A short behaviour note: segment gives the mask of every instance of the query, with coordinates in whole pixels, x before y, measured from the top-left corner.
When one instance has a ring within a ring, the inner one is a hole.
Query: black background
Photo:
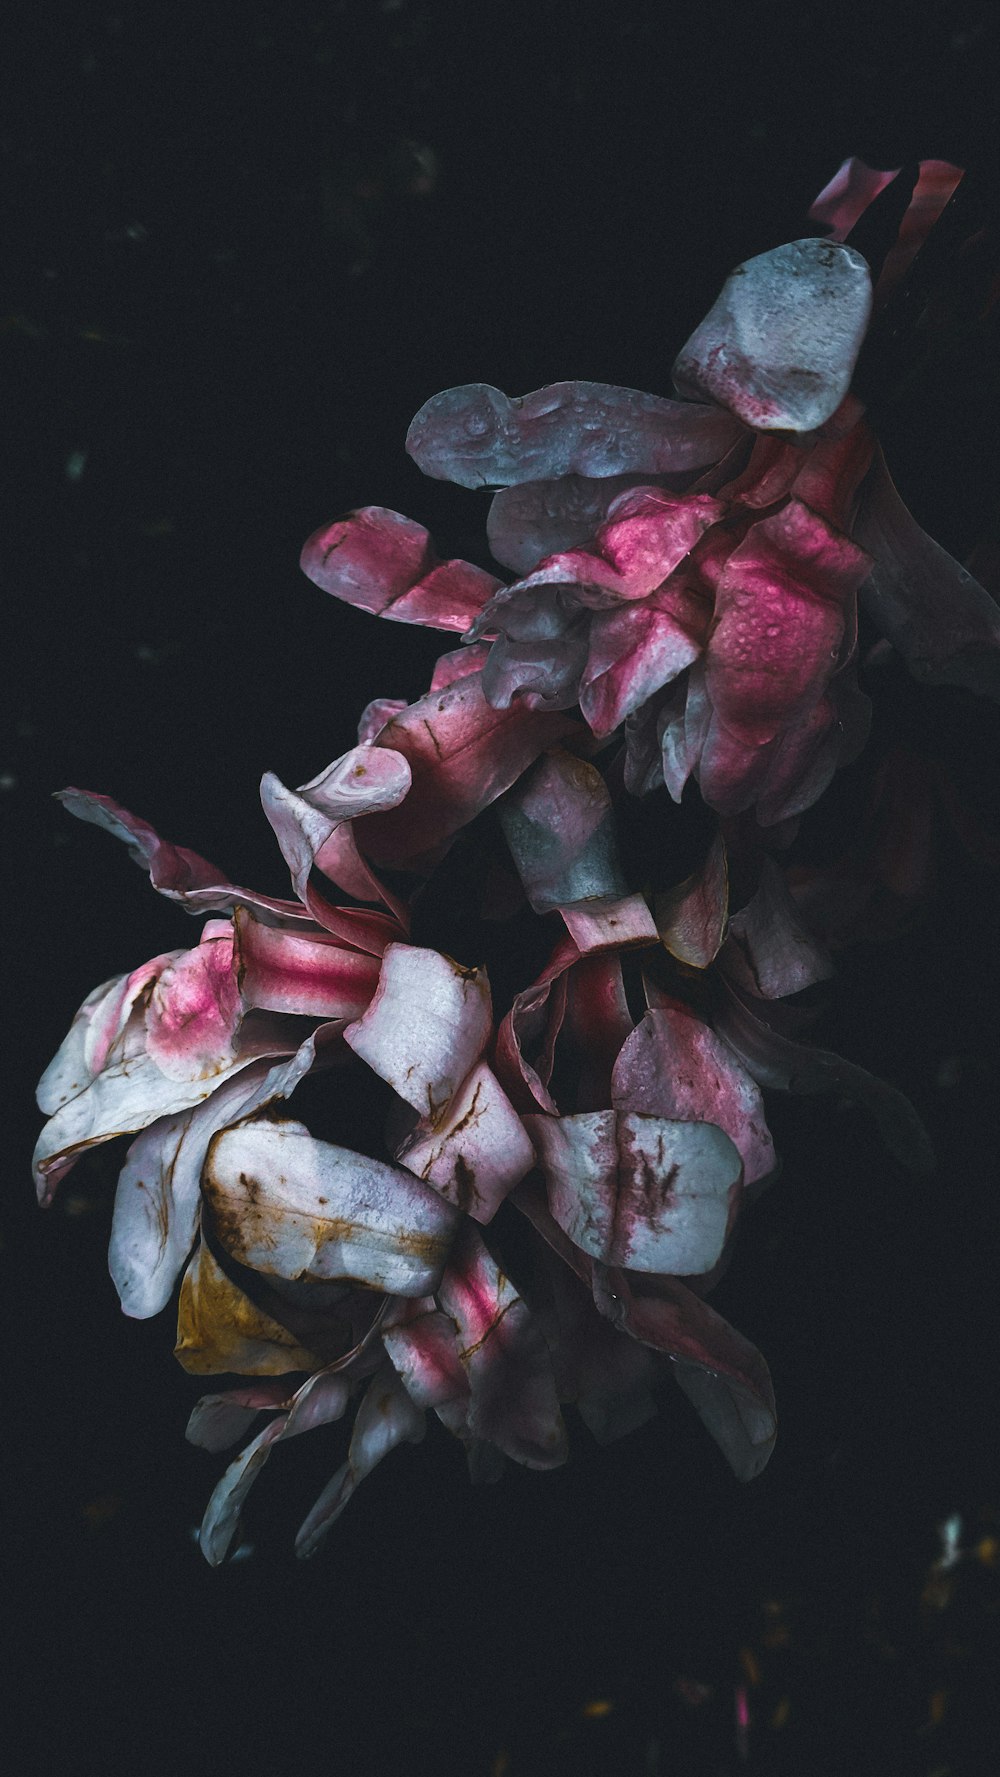
[[[293,1562],[293,1527],[338,1460],[336,1432],[279,1452],[246,1514],[252,1557],[212,1574],[190,1540],[220,1463],[185,1445],[182,1426],[199,1388],[172,1364],[169,1316],[141,1325],[123,1319],[103,1262],[117,1156],[101,1150],[41,1217],[29,1192],[33,1083],[90,986],[194,935],[107,837],[71,822],[48,795],[69,781],[107,793],[256,887],[284,893],[285,872],[256,797],[263,769],[300,783],[348,747],[367,699],[421,693],[438,643],[331,603],[297,571],[300,544],[317,525],[358,503],[394,506],[429,524],[443,553],[485,557],[485,498],[424,481],[401,449],[409,418],[438,388],[478,379],[517,393],[573,376],[668,392],[671,359],[739,259],[810,231],[804,211],[847,152],[884,167],[931,155],[970,165],[995,194],[997,17],[986,1],[942,7],[934,24],[909,8],[771,4],[459,5],[442,0],[181,6],[12,8],[2,126],[7,284],[0,341],[8,401],[4,605],[9,651],[1,764],[9,953],[2,1240],[8,1560],[7,1740],[17,1769],[256,1769],[516,1777],[523,1773],[987,1772],[996,1728],[997,1615],[981,1563],[947,1613],[919,1603],[941,1519],[958,1510],[973,1542],[1000,1510],[992,1435],[997,1413],[995,883],[945,843],[937,908],[893,948],[845,956],[822,1037],[906,1087],[928,1121],[941,1161],[933,1180],[912,1180],[885,1156],[865,1118],[824,1101],[774,1105],[785,1176],[753,1212],[717,1302],[768,1354],[783,1416],[777,1455],[759,1483],[739,1489],[684,1406],[605,1452],[578,1431],[568,1468],[474,1491],[444,1431],[397,1455],[368,1482],[315,1564]],[[883,420],[886,454],[920,521],[963,557],[996,519],[995,370],[968,356],[920,383]],[[944,761],[976,807],[989,808],[998,760],[993,712],[959,693],[918,691],[890,669],[876,731]],[[751,1675],[758,1660],[749,1759],[741,1762],[732,1724],[733,1687]],[[684,1703],[679,1678],[711,1687],[704,1704]]]

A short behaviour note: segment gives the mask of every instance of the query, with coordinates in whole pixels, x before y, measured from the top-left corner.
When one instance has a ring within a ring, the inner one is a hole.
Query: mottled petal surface
[[[188,1266],[181,1285],[175,1355],[185,1371],[197,1375],[233,1372],[258,1376],[285,1375],[293,1371],[314,1371],[324,1363],[324,1356],[305,1349],[290,1331],[254,1304],[226,1274],[207,1247],[200,1242]]]
[[[377,992],[363,1017],[343,1032],[347,1044],[404,1099],[432,1121],[441,1114],[484,1051],[492,1030],[492,1011],[488,980],[482,970],[464,967],[435,950],[392,944],[385,953]]]
[[[447,1200],[482,1224],[489,1223],[502,1201],[534,1164],[534,1150],[522,1123],[491,1069],[482,1061],[473,1069],[437,1120],[424,1119],[397,1154],[396,1159],[442,1194]]]
[[[326,869],[324,849],[340,825],[378,809],[393,808],[405,798],[411,785],[408,761],[386,746],[361,746],[349,752],[296,791],[289,791],[273,773],[266,773],[261,782],[261,798],[265,814],[274,830],[300,900],[305,901],[309,874],[314,864]]]

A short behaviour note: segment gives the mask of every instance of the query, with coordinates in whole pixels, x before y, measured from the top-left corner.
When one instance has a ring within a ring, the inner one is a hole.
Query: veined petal
[[[179,950],[163,954],[130,973],[114,977],[91,992],[80,1007],[63,1042],[41,1077],[36,1090],[37,1103],[44,1114],[51,1115],[89,1086],[107,1064],[112,1047],[125,1031],[137,1000],[164,967],[185,954]]]
[[[248,913],[239,910],[235,917],[239,990],[244,1006],[284,1013],[327,1018],[355,1019],[367,1006],[379,981],[380,957],[344,947],[332,935],[300,933],[263,926]]]
[[[772,1172],[777,1162],[758,1086],[723,1041],[695,1016],[678,1006],[665,1004],[648,1011],[619,1052],[612,1079],[612,1100],[619,1112],[640,1112],[660,1118],[715,1125],[724,1130],[741,1155],[747,1187]]]
[[[456,1325],[449,1315],[436,1308],[411,1320],[384,1330],[382,1340],[386,1353],[411,1399],[418,1408],[439,1410],[452,1406],[460,1406],[462,1419],[470,1394],[469,1376],[461,1361]],[[458,1415],[447,1416],[454,1420]]]
[[[736,429],[728,417],[714,410],[598,383],[565,381],[512,400],[497,389],[484,384],[470,384],[441,392],[425,403],[411,423],[405,449],[425,474],[467,487],[508,486],[571,474],[604,477],[632,472],[662,474],[700,467],[724,455],[736,438]]]
[[[347,1461],[334,1476],[300,1527],[296,1540],[296,1554],[307,1559],[316,1553],[329,1530],[362,1481],[383,1458],[404,1441],[419,1442],[424,1434],[424,1414],[414,1403],[391,1366],[387,1364],[373,1379],[361,1403],[354,1423]]]
[[[396,1155],[397,1160],[461,1210],[483,1225],[489,1223],[502,1201],[534,1164],[534,1150],[522,1123],[491,1069],[482,1061],[473,1069],[437,1120],[423,1119]]]
[[[742,1178],[741,1155],[721,1127],[705,1122],[684,1122],[632,1112],[599,1111],[561,1118],[534,1116],[525,1119],[546,1179],[550,1207],[557,1224],[592,1258],[631,1269],[680,1275],[705,1274],[720,1256],[729,1224],[730,1201]]]
[[[495,577],[463,560],[439,561],[427,530],[392,510],[374,506],[362,508],[314,532],[303,548],[300,565],[307,576],[326,591],[356,607],[391,620],[464,632],[500,583]]]
[[[289,1378],[261,1378],[243,1387],[201,1397],[190,1414],[185,1432],[186,1439],[193,1444],[216,1454],[229,1447],[240,1438],[262,1411],[288,1405],[293,1386]]]
[[[303,1348],[292,1333],[249,1300],[245,1293],[228,1277],[204,1243],[199,1243],[184,1275],[180,1293],[175,1356],[186,1371],[195,1375],[233,1372],[259,1376],[285,1375],[293,1371],[313,1371],[323,1366],[324,1356]]]
[[[364,1015],[343,1032],[347,1044],[404,1099],[433,1121],[443,1111],[482,1054],[492,1032],[492,1011],[488,980],[483,970],[465,968],[437,951],[393,944],[385,952],[377,991]]]

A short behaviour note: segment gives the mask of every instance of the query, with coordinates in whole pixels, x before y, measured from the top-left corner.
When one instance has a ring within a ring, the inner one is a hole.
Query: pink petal
[[[842,242],[851,231],[875,197],[897,177],[900,170],[878,171],[869,167],[858,156],[850,156],[844,160],[836,173],[820,193],[807,212],[809,219],[831,227],[830,240]]]
[[[677,1006],[665,1004],[649,1011],[622,1047],[615,1066],[612,1084],[613,1102],[619,1111],[717,1126],[725,1132],[742,1156],[746,1186],[773,1172],[776,1161],[759,1087],[725,1044],[693,1014]]]
[[[491,1256],[470,1223],[465,1223],[438,1291],[439,1304],[457,1325],[461,1360],[468,1373],[471,1394],[468,1418],[469,1432],[497,1445],[505,1454],[531,1468],[552,1468],[565,1461],[567,1452],[566,1432],[559,1409],[549,1353],[540,1331],[525,1304]]]
[[[559,944],[538,980],[516,996],[497,1033],[495,1061],[501,1082],[520,1112],[533,1112],[537,1107],[557,1115],[557,1107],[548,1090],[552,1069],[554,1048],[566,1011],[568,970],[580,957],[575,945],[567,935]]]
[[[358,722],[357,739],[359,745],[369,745],[389,720],[406,708],[405,700],[388,698],[374,699],[364,708]]]
[[[730,276],[715,304],[682,350],[673,369],[677,391],[690,397],[716,401],[757,431],[787,430],[810,433],[831,417],[846,395],[873,306],[871,280],[866,260],[852,248],[824,240],[809,239],[792,242],[747,261]]]
[[[736,1147],[720,1127],[706,1122],[682,1122],[643,1114],[606,1111],[562,1118],[534,1116],[526,1119],[546,1180],[550,1208],[557,1223],[590,1257],[632,1269],[678,1275],[703,1274],[713,1267],[721,1253],[729,1223],[730,1201],[742,1178],[742,1163]]]
[[[357,1018],[368,1004],[377,986],[380,968],[379,957],[343,947],[332,936],[304,934],[262,926],[249,913],[237,912],[235,919],[240,996],[245,1007],[323,1018]]]
[[[391,1367],[387,1365],[372,1381],[361,1403],[354,1424],[347,1462],[338,1470],[300,1527],[296,1540],[296,1554],[307,1559],[316,1553],[329,1530],[362,1481],[386,1455],[404,1441],[419,1442],[424,1434],[424,1414],[414,1403]]]
[[[366,507],[316,531],[305,544],[301,557],[302,571],[324,590],[354,606],[389,619],[464,633],[499,584],[495,577],[463,560],[439,561],[426,529],[401,515],[382,507]]]
[[[203,1189],[217,1236],[230,1255],[253,1270],[286,1278],[347,1278],[394,1295],[422,1295],[435,1288],[456,1228],[457,1214],[433,1189],[401,1169],[312,1138],[301,1123],[252,1122],[222,1131],[213,1141],[204,1170]]]
[[[516,781],[541,752],[578,727],[566,716],[541,711],[492,709],[483,695],[480,675],[470,675],[419,701],[385,727],[368,756],[388,747],[401,754],[412,772],[412,788],[400,808],[366,817],[354,834],[373,863],[418,867],[421,857],[433,853]]]
[[[729,896],[726,850],[721,834],[716,835],[701,868],[674,889],[655,898],[656,922],[660,939],[671,955],[691,967],[704,970],[713,961],[721,946],[727,929]]]
[[[109,1252],[109,1267],[126,1315],[148,1319],[165,1307],[196,1236],[201,1198],[201,1174],[210,1143],[217,1130],[279,1098],[287,1097],[315,1062],[316,1040],[310,1036],[291,1059],[272,1066],[260,1061],[242,1069],[195,1109],[156,1121],[133,1142],[117,1184]]]
[[[36,1090],[37,1103],[44,1114],[53,1114],[90,1085],[108,1064],[109,1059],[120,1060],[117,1050],[131,1019],[137,1001],[164,967],[186,953],[175,950],[153,959],[128,975],[117,976],[91,992],[80,1007],[63,1042],[41,1077]]]
[[[854,533],[873,558],[872,573],[862,589],[862,600],[874,624],[902,655],[914,677],[925,683],[957,685],[1000,700],[1000,611],[988,592],[920,528],[900,499],[879,451],[865,487]]]
[[[595,736],[608,736],[655,692],[672,681],[701,654],[706,627],[704,605],[692,610],[691,625],[686,626],[672,613],[644,603],[617,611],[595,614],[591,624],[586,666],[580,680],[579,700],[581,712]]]
[[[803,923],[780,869],[771,858],[762,861],[759,886],[747,906],[730,918],[728,941],[721,960],[729,976],[741,987],[767,1000],[793,994],[833,975],[833,962],[825,948],[813,937]]]
[[[734,441],[735,429],[728,417],[713,410],[599,383],[566,381],[512,400],[488,384],[472,384],[446,390],[430,399],[417,414],[407,434],[406,449],[425,474],[472,488],[533,482],[574,473],[598,478],[632,472],[659,474],[695,468],[721,457]]]
[[[506,1196],[534,1164],[534,1151],[521,1121],[489,1066],[481,1062],[472,1070],[445,1110],[434,1122],[424,1118],[396,1155],[397,1160],[483,1226],[489,1222]]]
[[[325,850],[339,826],[373,810],[394,807],[406,797],[410,787],[410,771],[406,760],[386,747],[367,746],[354,748],[297,791],[289,791],[273,773],[266,773],[261,782],[261,801],[290,870],[296,894],[305,902],[309,875],[314,864],[326,870]]]
[[[435,665],[429,689],[430,693],[439,692],[459,680],[482,672],[491,650],[489,644],[481,643],[464,646],[439,656]],[[394,714],[402,714],[407,706],[403,703]]]
[[[196,853],[161,840],[152,827],[107,797],[70,787],[57,794],[57,798],[75,818],[97,825],[125,843],[135,863],[149,871],[150,881],[155,890],[196,916],[210,910],[229,911],[237,905],[252,906],[265,918],[271,913],[285,919],[302,919],[309,916],[297,903],[257,894],[226,882],[224,874]]]
[[[234,960],[234,933],[228,921],[216,936],[211,923],[197,948],[183,953],[161,971],[154,985],[145,1013],[146,1052],[165,1076],[176,1081],[209,1079],[228,1070],[236,1058],[236,1042],[243,1013]]]
[[[492,1012],[488,980],[482,970],[465,968],[437,951],[391,944],[385,954],[376,994],[363,1016],[344,1031],[345,1042],[402,1097],[433,1121],[444,1110],[483,1053],[492,1031]]]
[[[564,906],[561,910],[568,931],[582,956],[613,948],[618,950],[634,946],[647,946],[657,941],[657,929],[645,898],[640,894],[596,897],[586,902]]]
[[[569,1066],[562,1070],[573,1095],[564,1109],[580,1111],[605,1108],[611,1103],[611,1083],[615,1061],[634,1024],[625,990],[621,955],[610,950],[582,957],[568,973],[565,1018],[560,1035],[562,1052],[568,1055]]]
[[[454,1320],[440,1310],[435,1309],[403,1324],[388,1328],[382,1333],[382,1341],[388,1356],[413,1403],[422,1410],[457,1407],[460,1411],[446,1416],[456,1426],[464,1417],[470,1391],[468,1375],[460,1359],[457,1332]]]
[[[880,304],[901,281],[964,176],[963,169],[944,161],[925,160],[920,162],[919,176],[901,225],[897,239],[887,255],[875,291]]]

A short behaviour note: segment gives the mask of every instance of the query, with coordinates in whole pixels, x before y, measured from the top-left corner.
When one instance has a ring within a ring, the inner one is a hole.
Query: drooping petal
[[[731,1199],[742,1178],[742,1161],[735,1145],[720,1127],[706,1122],[683,1122],[631,1112],[598,1111],[562,1118],[532,1116],[526,1121],[546,1179],[550,1209],[557,1223],[589,1257],[635,1270],[678,1275],[705,1274],[720,1257],[728,1228]]]
[[[372,1380],[359,1408],[353,1428],[347,1461],[334,1476],[300,1527],[295,1546],[299,1558],[309,1558],[317,1552],[330,1528],[362,1481],[383,1458],[404,1441],[417,1442],[424,1436],[424,1413],[415,1405],[391,1365],[387,1364]]]
[[[290,870],[296,894],[305,903],[309,874],[315,864],[330,874],[325,851],[339,826],[375,810],[395,807],[406,797],[410,787],[410,769],[406,760],[388,747],[370,745],[354,748],[296,791],[289,791],[272,772],[266,773],[261,782],[261,802]]]
[[[729,1136],[743,1160],[745,1185],[749,1186],[773,1171],[776,1161],[759,1088],[728,1047],[699,1018],[675,1005],[664,1005],[650,1010],[623,1045],[615,1065],[612,1083],[613,1102],[620,1112],[640,1112],[662,1118],[718,1125]]]
[[[722,945],[727,930],[729,896],[726,851],[722,836],[719,832],[713,841],[702,867],[674,889],[656,897],[655,910],[657,929],[662,942],[671,955],[689,966],[704,970],[713,961]]]
[[[876,298],[880,304],[899,285],[964,176],[962,169],[948,162],[930,159],[919,162],[919,175],[901,224],[897,238],[886,257],[876,286]]]
[[[302,549],[301,566],[306,575],[324,590],[354,606],[388,619],[463,633],[499,585],[497,578],[463,560],[440,561],[426,529],[394,511],[375,506],[362,508],[314,532]]]
[[[825,424],[845,397],[872,311],[872,285],[866,260],[852,248],[820,238],[792,242],[746,261],[729,278],[715,304],[683,348],[674,366],[674,386],[685,396],[716,401],[756,431],[788,430],[808,433]]]
[[[481,1056],[493,1030],[489,983],[483,970],[463,967],[438,951],[394,944],[386,949],[377,991],[364,1015],[344,1031],[345,1041],[373,1070],[421,1113],[434,1121],[445,1108]]]
[[[494,1444],[518,1462],[534,1469],[559,1466],[567,1456],[566,1431],[559,1409],[550,1355],[540,1330],[520,1296],[498,1266],[469,1222],[463,1227],[437,1293],[440,1304],[458,1327],[460,1358],[468,1373],[470,1388],[468,1431]]]
[[[534,1165],[534,1150],[521,1121],[489,1066],[481,1062],[473,1069],[437,1120],[423,1119],[396,1155],[397,1160],[443,1195],[450,1202],[485,1226],[492,1218],[502,1201]]]
[[[412,1297],[433,1291],[446,1259],[458,1219],[457,1212],[432,1188],[402,1169],[313,1138],[302,1124],[290,1122],[252,1122],[223,1130],[212,1142],[203,1173],[203,1191],[217,1238],[234,1259],[258,1272],[288,1279],[350,1279],[388,1293]]]
[[[245,1007],[323,1018],[356,1018],[366,1008],[378,984],[380,964],[378,956],[343,947],[332,935],[308,934],[262,926],[251,914],[238,911],[235,917],[236,945],[240,996]]]
[[[405,449],[425,474],[470,488],[513,485],[575,474],[601,478],[624,473],[667,474],[702,466],[724,455],[736,438],[734,423],[719,411],[593,382],[564,382],[512,400],[492,386],[473,383],[444,391],[427,401],[411,423]]]
[[[616,1329],[596,1310],[590,1290],[545,1246],[540,1250],[551,1259],[548,1271],[554,1302],[554,1330],[547,1333],[560,1401],[573,1402],[592,1436],[603,1446],[631,1432],[653,1417],[657,1409],[653,1392],[656,1362],[652,1352]]]
[[[310,1036],[290,1059],[271,1066],[259,1061],[240,1071],[195,1109],[157,1121],[141,1134],[130,1148],[117,1185],[109,1251],[109,1267],[125,1313],[135,1318],[149,1318],[165,1307],[197,1233],[202,1170],[211,1140],[219,1130],[278,1098],[287,1097],[316,1059],[316,1037]]]
[[[779,867],[771,858],[763,859],[758,888],[747,906],[730,918],[728,940],[720,962],[737,985],[767,1000],[797,993],[834,973],[833,962],[824,946],[815,939],[802,921]]]
[[[776,1434],[775,1400],[768,1369],[759,1352],[712,1308],[674,1277],[630,1278],[594,1266],[594,1296],[598,1307],[615,1325],[643,1343],[669,1355],[674,1361],[674,1374],[740,1480],[751,1480],[763,1470],[772,1452]]]
[[[861,589],[862,603],[878,629],[902,655],[915,679],[932,684],[955,684],[1000,701],[1000,610],[988,592],[917,524],[898,495],[879,451],[864,490],[853,534],[873,558],[871,574]]]
[[[285,1375],[293,1371],[314,1371],[323,1365],[326,1355],[305,1349],[290,1331],[249,1300],[248,1296],[228,1277],[204,1243],[199,1243],[183,1277],[180,1294],[175,1355],[186,1372],[197,1375],[233,1372],[258,1376]]]
[[[55,796],[72,816],[98,826],[124,842],[137,865],[148,871],[152,888],[196,916],[209,911],[229,912],[238,905],[253,907],[264,920],[273,915],[285,919],[308,919],[308,912],[296,902],[260,895],[227,882],[223,872],[192,851],[161,839],[150,825],[105,796],[70,787]]]
[[[271,1446],[282,1436],[285,1423],[284,1416],[279,1416],[271,1421],[246,1447],[225,1472],[213,1491],[203,1518],[199,1538],[200,1551],[211,1566],[216,1567],[222,1563],[236,1535],[243,1505],[253,1483],[269,1457]]]
[[[895,1088],[863,1068],[830,1052],[793,1042],[757,1018],[734,991],[721,982],[722,996],[713,1014],[714,1026],[759,1085],[799,1093],[835,1092],[867,1108],[876,1121],[885,1144],[903,1165],[921,1173],[934,1168],[934,1155],[925,1128],[909,1100]]]
[[[262,1411],[288,1405],[292,1387],[288,1378],[269,1379],[263,1378],[244,1387],[201,1397],[189,1417],[184,1435],[190,1443],[217,1454],[230,1446],[240,1438]]]
[[[567,935],[559,944],[539,978],[516,996],[497,1033],[495,1061],[501,1082],[521,1114],[539,1109],[556,1114],[557,1107],[548,1090],[552,1071],[554,1048],[566,1012],[568,970],[580,958],[575,943]]]
[[[420,1409],[435,1409],[454,1430],[465,1420],[470,1391],[469,1377],[460,1357],[457,1329],[452,1317],[438,1309],[432,1309],[405,1323],[384,1330],[382,1341],[387,1354],[412,1401]]]

